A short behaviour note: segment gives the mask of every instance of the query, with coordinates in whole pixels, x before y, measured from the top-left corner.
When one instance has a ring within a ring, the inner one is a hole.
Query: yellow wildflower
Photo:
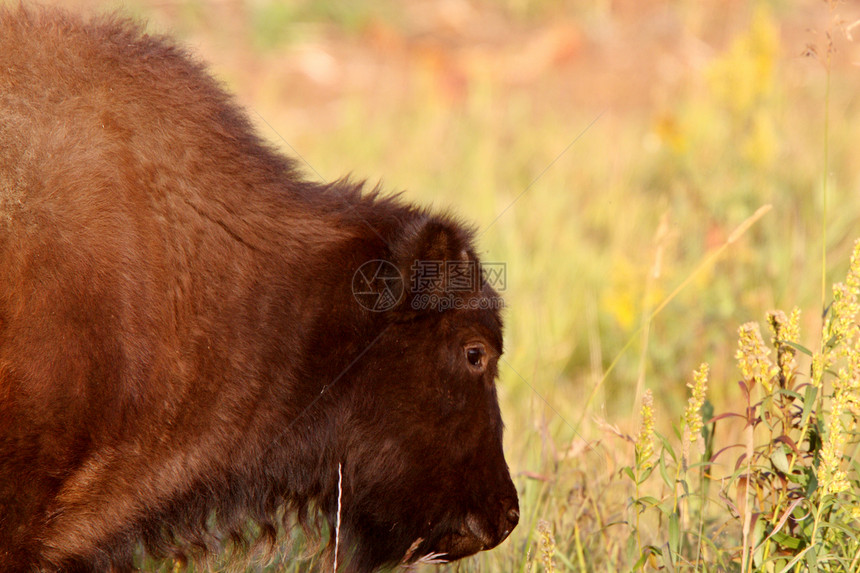
[[[554,573],[554,563],[553,558],[556,548],[555,542],[551,526],[546,520],[542,519],[538,521],[537,528],[540,550],[540,561],[544,566],[546,573]]]
[[[820,387],[823,380],[823,374],[833,363],[834,359],[833,354],[829,352],[821,353],[817,352],[813,354],[812,361],[812,384],[817,387]]]
[[[822,448],[820,465],[818,471],[818,480],[825,494],[835,494],[848,490],[850,486],[848,482],[846,473],[841,467],[845,448],[855,428],[860,407],[860,337],[854,338],[854,344],[846,349],[848,357],[848,366],[840,369],[833,384],[834,390],[828,435]]]
[[[855,241],[850,262],[848,275],[846,279],[846,284],[856,293],[860,287],[860,239]]]
[[[694,378],[693,382],[687,385],[691,390],[691,394],[684,415],[683,453],[685,460],[689,459],[689,450],[691,445],[696,442],[701,432],[703,425],[703,421],[701,415],[701,409],[704,404],[706,394],[709,371],[709,365],[703,362],[694,373]]]
[[[761,383],[769,395],[773,390],[772,379],[779,373],[779,369],[773,364],[769,356],[769,350],[765,349],[759,326],[756,322],[750,322],[742,325],[739,329],[739,348],[735,356],[739,362],[739,366],[746,382]]]
[[[848,436],[854,421],[847,423],[843,420],[846,406],[843,400],[838,399],[838,393],[834,398],[828,435],[821,452],[821,459],[818,471],[818,478],[820,486],[825,494],[835,494],[849,490],[846,472],[841,469],[841,463]]]
[[[783,386],[786,381],[790,379],[797,366],[795,358],[796,352],[795,348],[784,343],[788,342],[797,343],[799,339],[799,321],[800,311],[796,306],[789,319],[784,312],[780,310],[768,312],[768,321],[774,335],[772,341],[773,346],[777,349],[777,363],[780,375],[780,382]]]
[[[855,318],[858,312],[857,289],[851,287],[846,283],[836,283],[833,287],[834,300],[830,308],[828,323],[826,329],[831,344],[837,348],[837,356],[845,356],[847,348],[840,343],[857,336],[857,326]]]
[[[642,402],[640,428],[635,441],[636,464],[642,470],[647,470],[653,466],[654,427],[653,392],[649,389],[645,391]]]
[[[860,240],[855,242],[845,283],[838,283],[833,286],[833,301],[829,309],[828,316],[823,333],[823,340],[826,344],[820,353],[814,353],[812,364],[812,383],[817,387],[821,387],[824,372],[839,358],[851,357],[852,352],[850,342],[860,338],[860,328],[857,323],[857,315],[860,310],[858,302],[858,295],[860,291]]]

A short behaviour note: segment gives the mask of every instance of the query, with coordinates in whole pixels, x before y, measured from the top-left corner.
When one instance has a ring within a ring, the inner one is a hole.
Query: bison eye
[[[480,343],[474,343],[466,346],[464,350],[466,359],[473,369],[482,371],[486,368],[487,362],[487,354],[484,345]]]

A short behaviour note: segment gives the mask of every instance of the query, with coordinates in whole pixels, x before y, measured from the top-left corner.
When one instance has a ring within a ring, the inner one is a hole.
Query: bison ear
[[[471,246],[472,230],[448,218],[434,217],[428,217],[412,223],[405,228],[400,240],[393,246],[394,256],[398,262],[412,262],[409,260],[469,260],[469,253]]]
[[[442,298],[470,291],[480,290],[478,265],[472,250],[472,230],[449,218],[441,217],[426,217],[407,226],[400,239],[393,247],[393,255],[404,282],[404,296],[400,307],[406,311],[443,310],[445,306]]]

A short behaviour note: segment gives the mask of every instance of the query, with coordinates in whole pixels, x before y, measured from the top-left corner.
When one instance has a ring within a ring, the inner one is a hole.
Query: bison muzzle
[[[503,427],[495,387],[502,341],[499,298],[481,270],[470,229],[449,216],[435,214],[344,179],[327,185],[306,180],[293,162],[261,141],[244,115],[201,65],[168,39],[145,34],[138,25],[114,16],[86,20],[57,10],[0,6],[0,571],[130,571],[140,564],[140,551],[156,558],[194,557],[275,538],[295,523],[326,536],[328,556],[345,571],[364,572],[433,555],[450,561],[498,545],[518,523],[518,500],[502,450]]]

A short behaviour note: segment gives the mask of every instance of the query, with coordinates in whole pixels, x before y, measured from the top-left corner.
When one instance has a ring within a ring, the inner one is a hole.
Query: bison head
[[[342,465],[341,516],[332,498],[327,503],[330,525],[337,527],[357,571],[371,570],[383,564],[409,562],[431,554],[442,560],[453,560],[496,546],[511,533],[519,519],[518,499],[502,450],[503,426],[495,387],[502,348],[501,300],[489,282],[470,244],[470,233],[444,218],[422,219],[410,225],[387,251],[388,259],[356,260],[359,269],[351,278],[356,308],[361,307],[364,347],[356,347],[339,383],[338,458]]]

